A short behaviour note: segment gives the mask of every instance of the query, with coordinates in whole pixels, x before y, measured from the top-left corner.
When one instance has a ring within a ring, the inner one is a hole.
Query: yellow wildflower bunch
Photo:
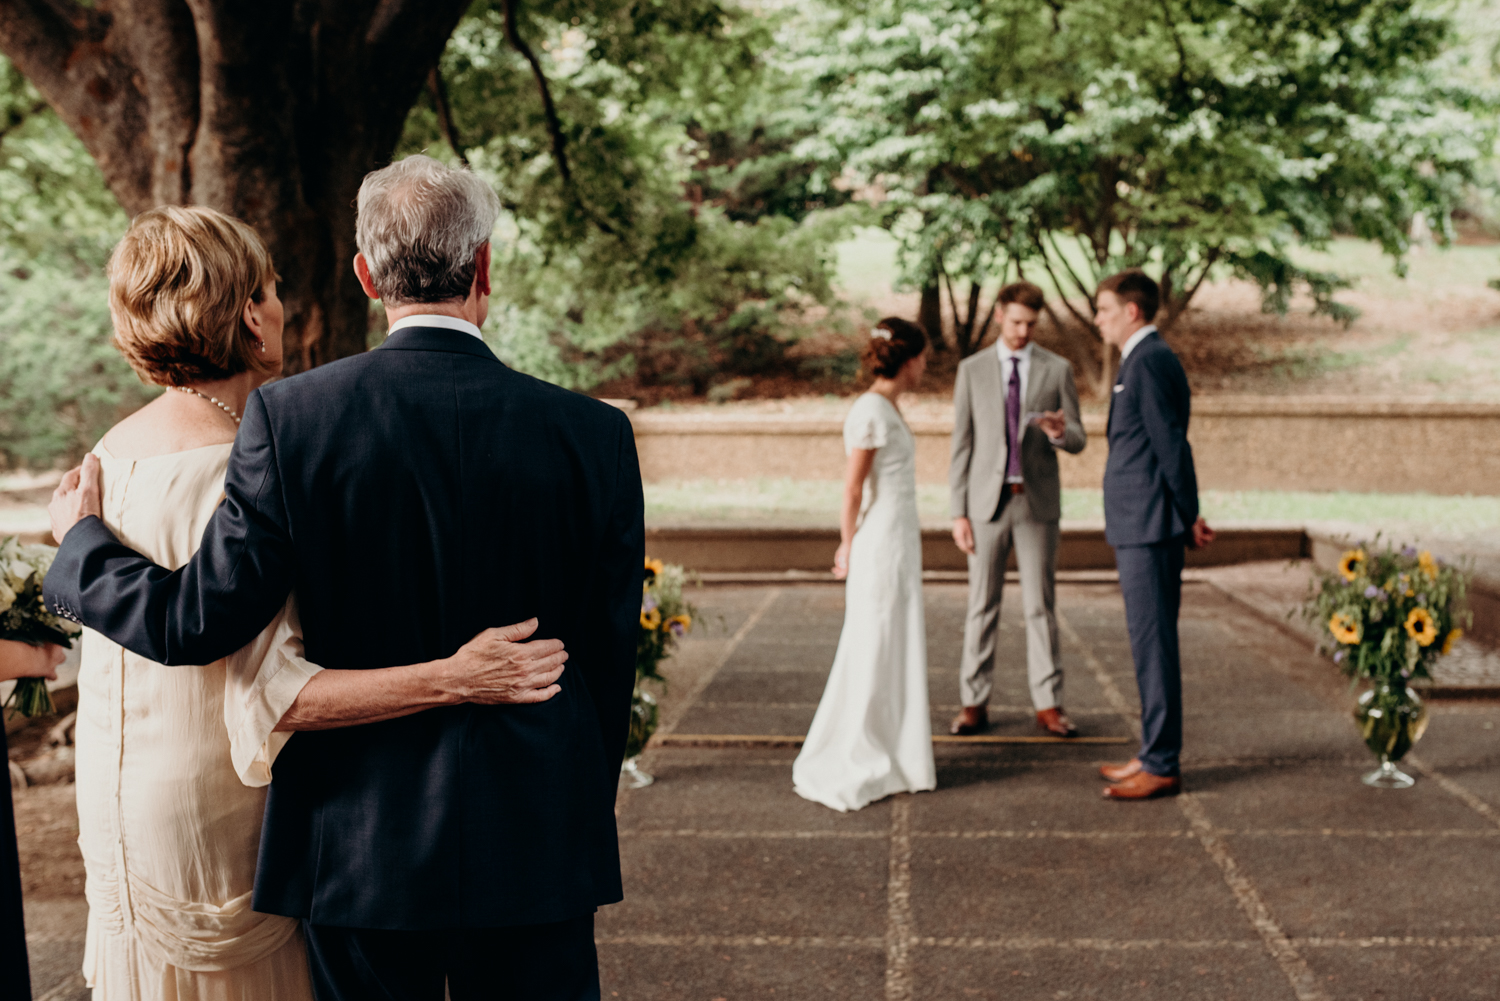
[[[1405,632],[1422,647],[1428,647],[1433,643],[1437,635],[1436,626],[1432,615],[1427,609],[1420,607],[1411,609],[1404,624]]]
[[[1331,634],[1339,643],[1350,645],[1358,644],[1361,640],[1363,635],[1362,623],[1353,616],[1346,612],[1336,612],[1329,620],[1328,627]]]
[[[1468,571],[1412,546],[1362,545],[1345,548],[1332,569],[1315,575],[1302,610],[1305,618],[1323,634],[1322,648],[1350,676],[1398,686],[1428,676],[1435,659],[1450,651],[1471,619],[1467,606]]]

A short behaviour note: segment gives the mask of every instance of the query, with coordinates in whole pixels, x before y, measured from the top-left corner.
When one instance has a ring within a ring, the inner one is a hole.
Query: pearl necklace
[[[229,406],[213,397],[204,394],[195,389],[185,386],[175,386],[171,388],[187,394],[195,395],[215,405],[228,414],[237,426],[241,423],[241,419],[237,412]]]

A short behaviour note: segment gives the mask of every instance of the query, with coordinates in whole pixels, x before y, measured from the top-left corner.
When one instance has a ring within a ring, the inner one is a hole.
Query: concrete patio
[[[1355,734],[1346,682],[1309,645],[1217,584],[1188,583],[1182,619],[1186,705],[1185,796],[1140,805],[1105,802],[1093,765],[1132,754],[1135,692],[1118,588],[1107,582],[1061,584],[1067,707],[1090,743],[1036,742],[1020,660],[1000,671],[989,741],[937,743],[939,789],[840,815],[794,795],[790,766],[819,697],[841,627],[843,588],[828,585],[716,586],[693,592],[701,623],[667,667],[673,683],[663,703],[663,746],[646,754],[657,784],[621,794],[619,812],[628,899],[597,917],[604,997],[648,1001],[784,999],[1242,999],[1460,999],[1500,997],[1500,769],[1500,703],[1482,700],[1437,702],[1427,735],[1406,765],[1420,780],[1412,791],[1382,793],[1358,782],[1373,762]],[[40,786],[17,794],[24,865],[52,876],[26,884],[35,998],[87,999],[78,974],[85,909],[76,850],[70,786]],[[955,673],[964,601],[963,585],[936,583],[927,587],[934,731],[941,734],[956,701]],[[1019,654],[1021,639],[1016,608],[1006,606],[1004,642]]]
[[[1130,755],[1136,701],[1119,591],[1107,583],[1060,586],[1069,711],[1086,737],[1127,739],[1125,744],[938,743],[939,790],[895,798],[845,816],[802,800],[790,790],[795,747],[777,747],[776,736],[802,734],[811,718],[841,628],[842,590],[834,586],[716,588],[699,593],[703,617],[716,627],[683,646],[666,711],[671,740],[728,746],[671,746],[647,752],[656,785],[622,794],[620,814],[628,900],[599,914],[598,927],[605,996],[658,1001],[770,998],[1005,999],[1456,999],[1500,996],[1500,759],[1494,740],[1500,705],[1473,701],[1438,703],[1427,736],[1407,765],[1420,782],[1406,792],[1372,791],[1358,780],[1373,764],[1347,715],[1352,696],[1330,664],[1217,587],[1189,583],[1182,616],[1186,707],[1185,796],[1140,805],[1104,802],[1093,763]],[[934,731],[953,711],[964,590],[958,585],[930,585],[927,593]],[[1020,663],[999,677],[997,739],[1035,737]],[[1006,611],[1006,637],[1020,650],[1019,620],[1013,606]]]

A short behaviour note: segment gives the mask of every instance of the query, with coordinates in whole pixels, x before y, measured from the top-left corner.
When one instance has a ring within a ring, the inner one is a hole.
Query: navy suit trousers
[[[1184,564],[1185,538],[1178,537],[1163,543],[1137,546],[1115,546],[1115,555],[1126,611],[1127,624],[1142,708],[1142,742],[1138,757],[1147,772],[1160,776],[1177,777],[1182,743],[1182,699],[1178,620],[1181,601],[1181,576]]]
[[[321,1001],[444,1001],[445,994],[454,1001],[601,1001],[594,933],[594,913],[559,922],[485,929],[467,928],[433,931],[355,929],[303,923],[315,997]]]

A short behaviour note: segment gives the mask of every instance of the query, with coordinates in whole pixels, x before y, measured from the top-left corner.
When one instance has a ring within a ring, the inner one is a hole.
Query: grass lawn
[[[1500,496],[1444,496],[1421,494],[1383,494],[1208,490],[1200,496],[1204,515],[1210,522],[1231,523],[1251,522],[1332,526],[1369,526],[1404,538],[1481,539],[1500,535]],[[646,520],[653,524],[728,524],[733,523],[836,526],[842,486],[837,480],[758,479],[754,480],[688,480],[645,484]],[[1099,490],[1064,490],[1063,520],[1098,523],[1103,521],[1102,494]],[[925,525],[947,525],[947,488],[939,484],[918,487],[919,512]]]

